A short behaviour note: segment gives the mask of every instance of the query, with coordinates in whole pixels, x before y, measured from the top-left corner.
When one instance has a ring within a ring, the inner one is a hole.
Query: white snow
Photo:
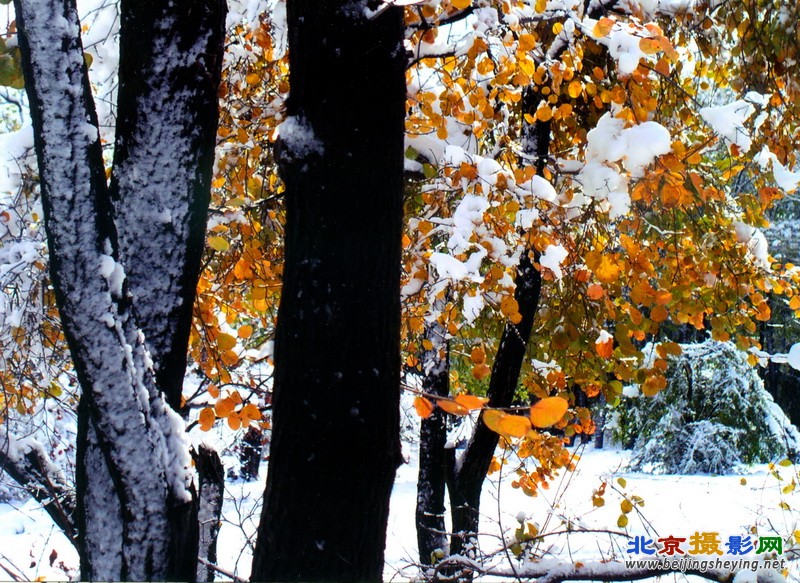
[[[278,133],[288,151],[288,154],[294,158],[301,159],[313,154],[322,155],[324,151],[324,147],[322,141],[316,136],[310,123],[304,115],[297,115],[293,116],[288,116],[278,127]]]
[[[563,275],[561,266],[568,255],[568,251],[561,245],[548,245],[540,258],[540,264],[544,267],[550,269],[558,280],[562,279]]]
[[[723,106],[700,108],[699,114],[711,127],[716,134],[729,143],[737,145],[743,152],[747,152],[750,148],[752,140],[743,123],[755,112],[754,105],[744,100],[738,100]]]
[[[800,343],[796,343],[792,345],[789,351],[787,359],[788,364],[794,368],[800,371]]]

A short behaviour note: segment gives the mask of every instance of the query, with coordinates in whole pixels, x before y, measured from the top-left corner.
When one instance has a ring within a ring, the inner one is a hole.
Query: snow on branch
[[[45,510],[70,540],[74,541],[74,527],[73,516],[75,508],[75,494],[60,468],[49,460],[42,444],[31,438],[18,439],[6,433],[4,447],[0,449],[0,468],[25,489]]]
[[[629,566],[622,562],[584,562],[568,563],[553,560],[527,564],[516,568],[483,566],[462,557],[449,557],[437,565],[437,572],[447,572],[447,568],[459,568],[485,576],[519,580],[534,580],[538,583],[560,583],[570,581],[598,581],[611,582],[634,581],[662,576],[671,573],[679,573],[701,577],[707,580],[723,583],[734,581],[738,571],[726,569],[682,568],[680,564],[675,564],[670,560],[666,560],[648,562],[646,566]],[[758,571],[757,581],[767,583],[778,583],[786,580],[779,572],[771,569],[763,569]],[[439,575],[440,580],[447,579]]]

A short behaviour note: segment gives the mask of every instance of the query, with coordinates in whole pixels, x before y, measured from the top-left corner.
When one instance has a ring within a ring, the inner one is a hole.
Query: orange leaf
[[[210,394],[212,398],[218,398],[220,394],[219,390],[215,384],[212,383],[208,385],[207,390],[209,394]]]
[[[451,400],[440,399],[436,403],[445,411],[451,414],[460,416],[464,416],[468,414],[468,410],[461,405]]]
[[[655,322],[659,323],[663,322],[667,319],[668,315],[668,311],[665,307],[661,305],[657,305],[651,310],[650,315],[650,319]]]
[[[587,297],[591,300],[598,300],[603,297],[604,293],[603,287],[598,284],[592,284],[587,287]]]
[[[237,333],[239,338],[246,339],[252,335],[253,331],[253,327],[249,325],[243,325],[238,329]]]
[[[245,419],[249,422],[251,420],[260,420],[262,416],[260,411],[257,406],[251,403],[249,403],[244,406],[240,412],[240,416],[244,421]]]
[[[527,417],[516,415],[507,415],[498,422],[499,433],[512,437],[523,437],[531,428],[531,420]]]
[[[229,416],[233,413],[235,406],[233,401],[229,396],[217,402],[215,409],[217,417],[221,418],[225,418]]]
[[[199,425],[202,431],[209,431],[213,425],[216,419],[216,416],[214,412],[211,408],[205,407],[200,413],[198,419]]]
[[[609,339],[603,342],[595,342],[595,349],[598,355],[602,358],[609,359],[613,354],[613,338],[609,338]]]
[[[486,359],[486,355],[484,350],[481,346],[477,346],[472,349],[470,356],[470,359],[473,364],[483,364]]]
[[[428,418],[431,414],[434,408],[433,404],[426,398],[421,396],[417,396],[414,400],[414,407],[418,415],[423,419]]]
[[[500,433],[499,424],[502,419],[508,415],[503,412],[498,410],[492,409],[483,411],[482,418],[487,427],[491,430],[497,433]]]
[[[455,402],[465,408],[469,411],[482,408],[488,400],[487,398],[483,397],[479,397],[467,394],[460,394],[455,397]]]
[[[236,415],[230,415],[227,419],[228,424],[231,429],[235,431],[239,429],[242,423],[240,417]]]
[[[538,428],[544,428],[549,427],[561,420],[568,408],[569,404],[563,397],[547,397],[537,402],[531,408],[530,417],[532,424]]]
[[[536,114],[537,119],[542,122],[547,122],[552,118],[553,112],[550,106],[542,106],[537,109]]]
[[[479,381],[483,379],[491,373],[491,369],[484,363],[474,366],[471,372],[474,378]]]

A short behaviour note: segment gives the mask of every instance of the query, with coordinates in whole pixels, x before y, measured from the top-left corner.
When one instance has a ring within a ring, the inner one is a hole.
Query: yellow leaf
[[[594,271],[597,278],[602,282],[608,284],[618,281],[620,275],[621,269],[615,258],[611,255],[605,254],[602,257],[598,266]]]
[[[215,250],[220,252],[224,252],[228,250],[230,246],[227,240],[219,236],[210,236],[208,239],[208,243],[211,248]]]
[[[515,298],[509,296],[505,296],[501,301],[500,308],[502,315],[509,316],[514,313],[518,313],[519,309],[519,305]]]
[[[460,416],[464,416],[468,414],[468,410],[464,407],[457,403],[451,400],[442,399],[437,401],[438,406],[448,413]]]
[[[553,425],[562,419],[568,408],[569,404],[563,397],[547,397],[534,404],[531,408],[530,415],[530,419],[534,426],[538,428],[545,428]]]
[[[451,5],[457,9],[459,10],[463,10],[469,7],[471,3],[471,0],[451,0]]]
[[[539,121],[545,122],[549,121],[552,117],[552,109],[548,106],[540,106],[536,112],[536,116]]]
[[[601,38],[607,36],[610,32],[615,24],[613,19],[608,18],[601,18],[596,24],[593,30],[593,35],[597,38]]]
[[[428,418],[431,414],[434,408],[433,404],[426,398],[421,396],[417,396],[414,400],[414,407],[418,415],[423,419]]]
[[[532,50],[536,45],[536,39],[533,35],[524,33],[519,35],[518,44],[518,49],[526,52]]]
[[[575,99],[582,93],[583,89],[582,83],[577,80],[573,80],[568,87],[568,94],[571,98]]]
[[[617,522],[618,527],[623,528],[625,528],[628,524],[628,518],[625,514],[621,514],[618,519]]]
[[[650,55],[658,52],[661,48],[661,44],[657,39],[651,38],[642,38],[639,43],[640,50],[646,54]]]
[[[219,333],[217,337],[217,343],[220,350],[225,351],[231,350],[235,347],[237,342],[235,338],[229,334],[225,333]]]
[[[237,333],[239,338],[246,339],[252,335],[253,331],[253,327],[249,325],[243,325],[238,329]]]
[[[523,437],[531,428],[531,422],[527,417],[516,415],[507,415],[499,420],[498,427],[500,433],[512,437]]]
[[[471,395],[465,394],[460,394],[455,397],[455,402],[465,408],[469,411],[482,408],[488,400],[487,398],[483,397],[479,397]]]
[[[541,13],[545,11],[547,6],[547,0],[536,0],[535,9],[536,13]]]
[[[625,514],[630,513],[633,509],[633,505],[629,500],[625,499],[623,499],[620,504],[621,511]]]

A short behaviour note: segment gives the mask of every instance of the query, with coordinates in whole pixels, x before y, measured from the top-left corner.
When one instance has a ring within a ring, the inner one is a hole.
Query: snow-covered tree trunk
[[[447,439],[446,414],[441,408],[436,407],[428,418],[422,419],[420,423],[419,466],[415,523],[417,534],[419,556],[421,564],[432,564],[432,554],[438,549],[447,553],[447,528],[445,523],[446,467],[446,456],[445,447]],[[423,381],[422,389],[427,393],[447,397],[449,393],[449,347],[446,328],[441,322],[433,321],[426,324],[425,336],[431,343],[431,348],[422,355]],[[434,311],[439,312],[444,308],[445,300],[441,299],[434,302]]]
[[[512,404],[538,305],[541,288],[541,273],[534,263],[538,262],[538,252],[534,249],[526,249],[522,254],[517,268],[515,297],[522,317],[518,324],[507,322],[504,328],[493,364],[487,394],[489,398],[488,407],[505,408]],[[471,439],[460,459],[453,460],[448,481],[452,518],[451,555],[464,555],[473,559],[477,549],[477,536],[479,523],[480,497],[484,480],[499,439],[499,435],[491,430],[480,420]],[[538,176],[542,174],[546,163],[550,142],[550,123],[537,121],[532,124],[524,123],[522,151],[528,163],[534,163]],[[523,93],[523,105],[525,113],[535,113],[541,99],[539,92],[529,89]]]
[[[280,128],[280,164],[286,187],[286,235],[284,280],[276,334],[273,430],[264,507],[254,556],[253,581],[294,580],[376,581],[381,580],[390,494],[397,466],[401,462],[399,435],[399,387],[400,277],[405,99],[405,64],[402,9],[378,2],[289,0],[287,4],[291,91],[286,119]]]
[[[114,188],[119,207],[115,210],[106,180],[96,115],[80,38],[80,25],[74,0],[14,0],[34,134],[53,281],[64,330],[82,390],[79,416],[77,523],[82,579],[139,580],[194,577],[197,534],[189,457],[182,418],[168,406],[153,370],[163,371],[161,363],[185,353],[187,332],[173,329],[189,323],[179,318],[156,320],[145,303],[161,301],[168,310],[192,301],[192,254],[175,250],[196,244],[198,226],[191,213],[204,215],[203,179],[183,180],[181,171],[201,177],[209,174],[216,114],[213,98],[219,79],[219,63],[209,66],[203,56],[220,54],[225,10],[216,2],[174,8],[169,2],[123,3],[123,48],[136,34],[139,66],[145,67],[138,83],[121,88],[120,124],[127,147],[116,155],[121,167],[117,176],[140,177],[124,187],[121,177]],[[141,117],[128,122],[160,137],[159,147],[138,138],[137,131],[124,132],[129,107],[137,107]],[[148,346],[143,329],[184,344],[167,355],[166,343]],[[149,195],[148,179],[159,180],[158,188],[166,188],[162,207]],[[142,236],[158,242],[154,248],[132,251],[131,239]],[[139,253],[152,254],[158,250],[160,260],[141,269]],[[130,280],[127,265],[134,274],[148,270],[149,283]],[[138,9],[147,12],[131,31]],[[121,71],[132,54],[123,49]],[[145,299],[141,286],[157,291]],[[200,117],[209,115],[213,118],[197,128]],[[177,273],[189,275],[174,283]],[[163,223],[149,230],[151,222]]]

